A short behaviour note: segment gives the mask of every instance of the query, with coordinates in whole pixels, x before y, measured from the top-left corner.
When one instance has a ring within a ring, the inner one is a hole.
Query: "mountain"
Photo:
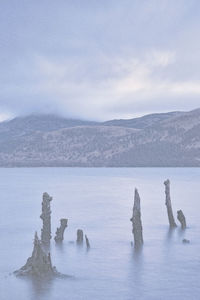
[[[118,126],[123,127],[134,128],[143,129],[153,125],[169,118],[173,116],[177,116],[182,114],[182,112],[171,112],[167,113],[158,113],[146,115],[142,117],[125,120],[121,119],[119,120],[115,120],[107,121],[103,123],[102,124],[106,126]]]
[[[29,115],[31,116],[19,117],[15,118],[9,121],[5,121],[1,123],[0,124],[0,134],[8,134],[8,136],[13,135],[13,136],[20,135],[29,134],[38,131],[46,132],[56,130],[63,128],[67,128],[77,126],[90,126],[98,124],[98,122],[87,121],[70,119],[63,118],[55,115]]]
[[[153,114],[138,118],[127,120],[113,120],[105,122],[95,122],[67,119],[52,115],[35,115],[17,118],[12,120],[0,123],[0,167],[11,167],[16,166],[20,167],[43,166],[71,166],[94,167],[154,167],[200,167],[200,108],[189,112],[173,112],[161,114]]]

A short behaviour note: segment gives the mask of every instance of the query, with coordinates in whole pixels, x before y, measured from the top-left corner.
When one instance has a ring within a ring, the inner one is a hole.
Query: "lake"
[[[0,216],[0,300],[27,300],[31,299],[58,300],[64,299],[75,300],[83,299],[88,300],[147,300],[200,299],[200,169],[196,168],[48,168],[12,168],[8,169],[0,168],[0,197],[1,201]],[[60,218],[68,218],[68,226],[65,232],[65,238],[62,245],[56,245],[53,238],[51,243],[52,262],[61,273],[72,276],[66,279],[57,278],[50,281],[40,281],[23,278],[17,278],[11,273],[23,265],[31,254],[33,247],[33,238],[36,230],[40,235],[42,222],[40,218],[42,196],[43,192],[47,192],[54,198],[51,203],[52,213],[52,233],[53,237],[58,226]],[[144,245],[142,251],[135,251],[131,244],[133,240],[130,218],[132,214],[134,190],[137,186],[141,199],[141,206],[144,241]],[[171,197],[175,218],[177,209],[182,209],[186,217],[188,228],[183,232],[180,227],[170,232],[165,204],[164,182],[168,177],[171,182]],[[78,228],[83,229],[90,241],[91,249],[87,251],[85,244],[81,247],[76,247],[76,232]],[[191,244],[182,244],[183,238],[189,239]]]

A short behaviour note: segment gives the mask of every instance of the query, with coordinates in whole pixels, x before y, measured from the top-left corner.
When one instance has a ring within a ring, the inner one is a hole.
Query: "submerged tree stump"
[[[177,213],[177,218],[181,224],[182,229],[185,229],[186,227],[186,219],[182,211],[183,210],[178,210]]]
[[[134,243],[135,247],[139,247],[143,245],[143,233],[141,217],[140,199],[140,197],[137,189],[135,189],[134,201],[133,212],[132,218],[130,220],[132,223],[132,231],[134,238]]]
[[[169,179],[164,182],[165,188],[166,200],[165,205],[166,203],[168,218],[170,227],[173,228],[177,227],[177,226],[174,219],[172,207],[170,193],[170,183]]]
[[[55,267],[52,266],[50,253],[47,254],[44,250],[41,242],[38,238],[37,233],[35,233],[34,244],[33,253],[32,251],[32,256],[28,258],[26,263],[23,267],[13,273],[17,276],[25,276],[29,275],[39,277],[47,277],[52,276],[59,275]]]
[[[52,201],[52,197],[49,196],[48,193],[44,193],[43,195],[42,208],[42,213],[40,217],[41,218],[43,222],[43,226],[41,230],[41,241],[43,246],[47,249],[48,249],[50,245],[51,233],[51,213],[50,202]]]
[[[77,244],[80,244],[78,245],[83,244],[83,230],[79,229],[77,231],[77,241],[76,239]]]
[[[186,239],[184,239],[183,238],[182,243],[187,244],[191,243],[190,242],[190,240]]]
[[[89,240],[87,236],[88,235],[85,235],[86,245],[87,249],[90,249],[90,245]]]
[[[60,226],[61,227],[57,228],[56,235],[54,238],[55,241],[58,242],[62,242],[64,238],[64,232],[67,226],[68,220],[69,219],[60,219]]]

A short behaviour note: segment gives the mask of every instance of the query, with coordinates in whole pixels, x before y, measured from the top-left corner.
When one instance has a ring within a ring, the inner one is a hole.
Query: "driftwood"
[[[166,200],[165,205],[166,203],[168,217],[169,221],[169,224],[171,228],[177,227],[177,226],[174,219],[172,207],[170,193],[170,182],[171,181],[167,180],[164,182],[165,188]]]
[[[42,213],[40,217],[41,218],[43,222],[43,226],[41,230],[41,241],[43,246],[47,249],[48,249],[50,245],[51,233],[51,213],[50,202],[52,201],[52,197],[49,196],[48,193],[44,193],[43,195],[42,208]]]
[[[139,247],[142,246],[143,242],[143,232],[141,218],[140,198],[140,197],[137,189],[135,189],[134,201],[133,212],[132,218],[130,220],[132,223],[132,231],[134,238],[134,243],[135,247]]]
[[[181,224],[182,229],[185,229],[186,227],[186,219],[182,211],[183,210],[178,210],[177,213],[177,218]]]
[[[68,220],[69,219],[60,219],[60,226],[61,227],[57,228],[56,235],[54,238],[55,241],[58,242],[62,242],[64,238],[64,232],[67,226]]]

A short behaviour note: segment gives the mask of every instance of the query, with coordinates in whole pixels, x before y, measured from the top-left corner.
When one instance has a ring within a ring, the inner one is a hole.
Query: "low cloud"
[[[2,25],[0,31],[2,38],[1,46],[0,103],[0,120],[11,116],[35,113],[56,113],[67,117],[98,120],[104,120],[114,118],[128,118],[147,113],[176,110],[189,110],[200,106],[199,50],[198,30],[199,26],[198,1],[177,0],[176,3],[165,0],[161,1],[125,1],[123,5],[115,1],[90,1],[70,4],[66,1],[61,1],[60,5],[51,0],[35,4],[23,4],[23,8],[12,7],[5,2],[0,13]]]
[[[2,107],[13,114],[26,114],[34,112],[47,113],[58,113],[70,117],[102,120],[119,117],[128,118],[143,112],[148,113],[159,110],[163,107],[164,110],[178,109],[182,107],[183,102],[181,99],[189,98],[194,100],[194,105],[197,96],[200,96],[200,81],[173,81],[166,77],[158,76],[159,72],[161,75],[169,65],[173,65],[176,61],[176,53],[168,51],[156,51],[154,50],[149,52],[142,57],[137,57],[125,59],[119,58],[104,58],[100,63],[104,70],[109,69],[109,74],[101,71],[96,71],[93,79],[90,72],[85,72],[85,76],[81,77],[76,75],[84,72],[88,65],[70,62],[67,60],[57,62],[43,57],[36,57],[32,66],[33,78],[37,73],[37,80],[30,80],[30,77],[24,84],[14,85],[9,89],[4,85],[1,90],[1,98],[7,94],[7,98]],[[21,100],[17,104],[15,95]]]

